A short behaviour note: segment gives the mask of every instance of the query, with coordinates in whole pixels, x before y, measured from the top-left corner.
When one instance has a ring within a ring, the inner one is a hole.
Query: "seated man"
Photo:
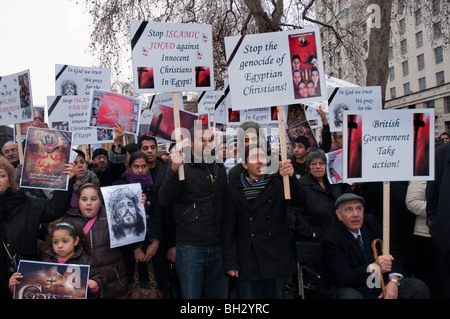
[[[371,244],[374,239],[381,238],[381,231],[373,216],[369,214],[364,215],[364,199],[352,193],[345,193],[335,200],[337,218],[329,227],[324,234],[321,243],[322,252],[325,269],[324,279],[330,286],[330,293],[333,298],[343,299],[348,298],[352,299],[369,298],[402,299],[429,299],[429,288],[419,279],[403,277],[404,273],[401,258],[391,246],[390,250],[391,254],[385,256],[380,254],[375,261],[371,249]],[[386,295],[382,297],[379,283],[375,278],[375,271],[381,272],[384,278]]]

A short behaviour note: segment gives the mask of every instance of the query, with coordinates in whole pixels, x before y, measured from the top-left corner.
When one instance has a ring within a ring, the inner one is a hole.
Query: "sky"
[[[47,96],[55,96],[55,64],[64,64],[89,67],[97,67],[95,59],[87,50],[90,42],[91,24],[92,18],[86,11],[84,1],[80,0],[78,6],[75,1],[67,0],[0,0],[0,37],[1,41],[0,52],[0,76],[13,74],[29,69],[31,82],[33,104],[37,106],[42,105],[47,105]]]

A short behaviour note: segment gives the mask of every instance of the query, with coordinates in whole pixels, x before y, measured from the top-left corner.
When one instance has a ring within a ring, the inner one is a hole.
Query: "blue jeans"
[[[287,279],[286,277],[281,277],[277,278],[261,280],[236,280],[236,299],[284,299],[284,295],[286,287]]]
[[[223,252],[221,244],[220,243],[210,246],[201,246],[176,244],[176,267],[177,273],[180,283],[180,291],[182,299],[224,299],[228,298],[228,278],[223,269]]]

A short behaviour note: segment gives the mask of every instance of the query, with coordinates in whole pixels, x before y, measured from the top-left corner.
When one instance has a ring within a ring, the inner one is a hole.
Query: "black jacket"
[[[286,201],[284,197],[284,186],[282,177],[277,173],[269,182],[261,193],[256,199],[246,200],[244,193],[244,187],[240,181],[229,185],[226,210],[223,227],[224,241],[224,270],[240,270],[238,279],[247,280],[256,280],[269,279],[288,276],[295,272],[295,261],[286,224]],[[298,197],[298,181],[294,175],[290,180],[291,196],[291,201],[295,201]]]
[[[211,245],[216,243],[220,240],[223,211],[224,211],[227,182],[227,177],[225,168],[223,164],[216,163],[210,164],[192,162],[184,165],[184,171],[185,177],[184,181],[179,181],[178,172],[173,171],[170,164],[167,168],[166,173],[159,190],[159,197],[161,206],[166,207],[173,206],[173,211],[175,216],[176,228],[176,244]]]
[[[300,186],[299,199],[300,203],[295,207],[296,217],[296,231],[297,239],[304,240],[312,239],[313,233],[315,233],[315,240],[320,240],[321,236],[329,224],[336,218],[335,211],[335,201],[342,193],[342,186],[339,184],[329,184],[325,175],[324,179],[325,179],[326,190],[321,187],[317,181],[309,174],[308,174],[300,178],[299,182]]]

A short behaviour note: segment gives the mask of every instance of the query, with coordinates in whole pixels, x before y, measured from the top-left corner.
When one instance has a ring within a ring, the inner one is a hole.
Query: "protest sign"
[[[319,146],[315,137],[315,135],[311,128],[311,127],[308,121],[304,121],[304,122],[299,123],[290,127],[286,129],[286,133],[292,146],[294,145],[294,143],[295,139],[299,136],[304,136],[309,139],[310,145],[310,151],[318,150]]]
[[[208,114],[210,122],[214,122],[214,116],[216,108],[216,104],[219,100],[224,95],[224,91],[202,91],[204,92],[199,92],[198,101],[198,114]]]
[[[19,280],[21,282],[14,287],[13,299],[87,299],[89,273],[90,269],[90,265],[72,264],[64,264],[25,260],[20,260],[17,271],[24,277]]]
[[[211,25],[203,24],[136,21],[131,21],[131,36],[132,56],[135,91],[139,93],[170,92],[214,90],[212,43],[212,30]]]
[[[344,111],[343,143],[344,148],[343,174],[344,182],[350,183],[357,182],[390,181],[430,180],[434,178],[434,109],[411,110],[387,110],[366,112],[362,111]]]
[[[99,90],[91,90],[89,110],[87,119],[90,126],[100,128],[114,128],[116,123],[121,124],[126,132],[133,134],[137,134],[139,124],[141,108],[141,100],[116,93]]]
[[[67,96],[47,96],[48,112],[48,117],[49,127],[53,129],[69,131],[73,133],[73,144],[77,145],[94,144],[98,143],[97,134],[97,129],[93,127],[89,126],[88,119],[87,120],[89,105],[89,97]]]
[[[111,88],[110,69],[106,68],[99,68],[75,66],[70,65],[56,64],[55,67],[55,95],[78,95],[86,97],[89,97],[91,89],[104,90],[109,91]]]
[[[16,131],[17,124],[15,127],[15,140],[17,143],[17,139],[18,135],[20,135],[22,140],[26,139],[27,132],[29,127],[40,127],[42,123],[45,123],[45,107],[43,106],[34,106],[32,107],[33,117],[33,121],[19,124],[20,129],[20,133]]]
[[[326,156],[327,161],[327,165],[326,165],[328,181],[332,184],[342,183],[343,181],[343,177],[342,179],[343,174],[342,170],[343,166],[343,149],[339,149],[325,154]]]
[[[173,107],[173,93],[159,93],[149,96],[148,99],[149,109],[143,110],[141,114],[140,124],[139,129],[140,134],[147,134],[149,130],[151,121],[152,121],[155,109],[158,109],[161,104],[168,106]],[[179,103],[179,109],[183,110],[183,100],[182,93],[178,91]]]
[[[166,105],[160,104],[153,107],[153,115],[147,135],[153,136],[168,141],[175,141],[175,123],[173,107],[168,106]],[[179,110],[180,127],[185,131],[180,133],[186,138],[187,132],[195,124],[198,119],[198,115],[187,111]]]
[[[72,132],[30,127],[28,131],[25,147],[23,164],[20,185],[21,187],[30,188],[52,189],[67,190],[69,178],[67,174],[61,173],[65,169],[65,165],[69,162],[72,143]]]
[[[142,189],[140,183],[129,184],[103,187],[100,188],[104,199],[110,236],[110,247],[112,248],[143,241],[145,239],[146,227],[146,218],[144,205],[140,202],[142,195]]]
[[[325,96],[324,76],[319,32],[317,28],[248,35],[225,38],[226,53],[228,61],[228,73],[231,89],[231,99],[233,110],[256,107],[285,105],[308,101],[318,100]],[[309,85],[310,91],[306,90]]]
[[[367,111],[382,110],[381,87],[377,86],[371,87],[342,87],[328,88],[328,103],[329,119],[330,131],[342,131],[342,118],[345,110],[352,110]]]
[[[5,125],[29,122],[33,120],[32,105],[32,95],[29,69],[21,72],[4,76],[0,76],[0,125]]]

